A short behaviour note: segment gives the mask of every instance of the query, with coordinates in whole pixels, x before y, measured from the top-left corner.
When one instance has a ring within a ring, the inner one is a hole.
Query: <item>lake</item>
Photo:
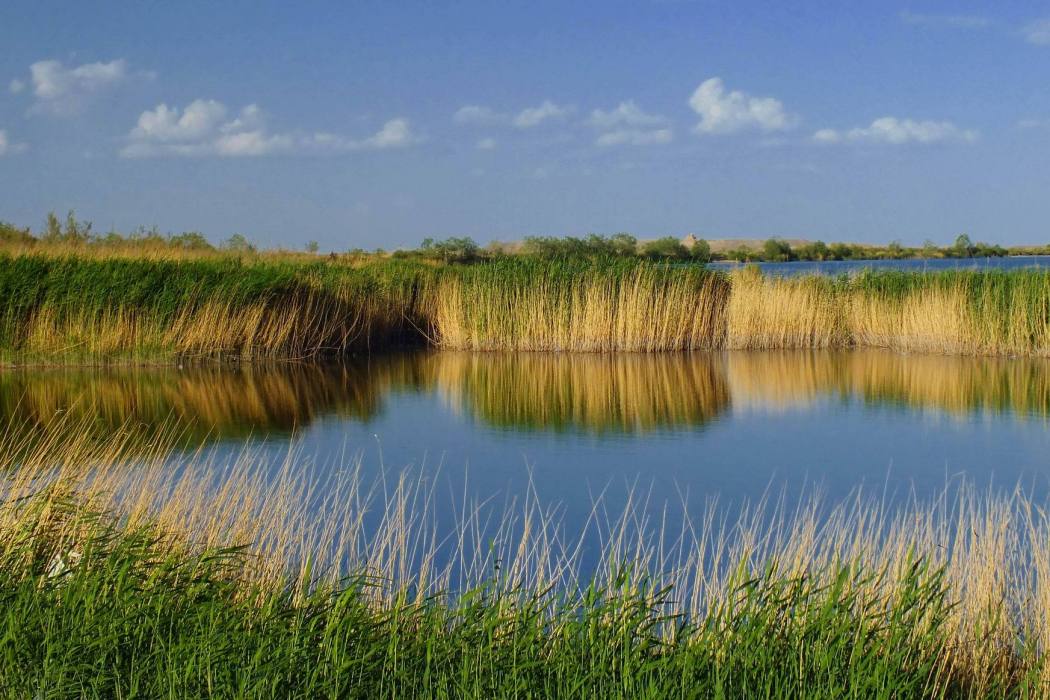
[[[937,271],[958,269],[969,270],[1010,270],[1030,268],[1050,269],[1050,256],[1016,256],[985,258],[955,259],[858,260],[826,261],[800,261],[777,263],[752,263],[768,274],[783,276],[791,276],[809,274],[836,275],[845,274],[855,274],[863,270]],[[717,261],[708,264],[710,269],[727,270],[743,267],[742,263],[726,261]]]
[[[240,367],[21,369],[0,372],[0,409],[4,417],[43,423],[58,412],[86,417],[102,437],[127,424],[149,428],[175,422],[187,450],[206,443],[206,454],[217,463],[252,444],[262,469],[278,469],[291,450],[306,478],[317,479],[358,459],[365,476],[408,469],[435,485],[434,511],[442,519],[462,495],[499,502],[520,498],[531,487],[543,502],[558,503],[569,528],[585,521],[599,492],[616,506],[632,488],[656,504],[685,502],[692,512],[714,498],[730,510],[768,494],[794,497],[818,489],[833,503],[861,488],[885,498],[932,497],[959,480],[1043,493],[1050,466],[1050,360],[901,355],[880,350],[603,355],[430,352],[373,356],[336,364],[283,364]]]

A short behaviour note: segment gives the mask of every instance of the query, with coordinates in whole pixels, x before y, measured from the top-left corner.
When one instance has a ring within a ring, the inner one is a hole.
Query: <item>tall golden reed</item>
[[[742,581],[771,572],[786,578],[804,576],[828,583],[842,564],[860,567],[874,576],[852,579],[861,600],[888,600],[918,557],[945,571],[951,606],[947,625],[951,639],[943,664],[979,685],[1005,667],[1016,668],[1021,644],[1031,644],[1033,658],[1041,658],[1050,644],[1050,517],[1023,491],[980,493],[968,487],[952,488],[936,499],[891,505],[863,494],[829,506],[813,498],[794,506],[778,501],[755,504],[727,523],[713,507],[695,510],[683,503],[680,528],[642,492],[633,494],[624,508],[615,512],[598,496],[588,520],[572,531],[530,491],[501,511],[466,498],[454,507],[454,523],[442,526],[435,517],[437,484],[408,474],[382,476],[375,484],[366,482],[354,464],[334,466],[330,482],[312,483],[294,452],[276,475],[247,451],[228,462],[213,462],[193,453],[174,459],[159,439],[152,454],[128,453],[126,437],[118,431],[107,444],[66,439],[77,431],[57,426],[43,433],[30,454],[15,445],[17,430],[0,434],[0,548],[23,549],[27,537],[53,562],[75,568],[84,534],[100,512],[128,527],[150,524],[159,532],[159,545],[177,551],[248,544],[251,554],[232,575],[255,587],[294,586],[303,591],[319,579],[334,580],[347,571],[370,572],[376,583],[369,589],[377,607],[399,598],[422,600],[490,580],[498,562],[499,586],[506,591],[541,591],[550,586],[580,586],[592,577],[607,584],[626,561],[639,578],[674,587],[673,606],[662,613],[702,617],[732,601]],[[600,543],[598,564],[584,566],[585,542]]]
[[[683,350],[717,347],[722,336],[723,316],[721,312],[727,289],[721,278],[710,274],[698,282],[688,276],[667,275],[649,266],[640,266],[621,276],[583,273],[568,281],[552,276],[483,284],[449,276],[434,290],[431,311],[435,346],[448,349],[479,350],[608,352],[613,351],[644,352]]]

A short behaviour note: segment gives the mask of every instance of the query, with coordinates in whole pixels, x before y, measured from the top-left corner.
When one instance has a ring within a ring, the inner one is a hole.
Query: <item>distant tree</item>
[[[168,240],[169,245],[175,248],[187,250],[213,250],[214,248],[201,232],[191,231],[175,235],[170,236]]]
[[[29,228],[19,228],[12,224],[6,222],[0,221],[0,243],[9,244],[20,244],[31,245],[37,241],[32,235]]]
[[[237,233],[229,237],[221,246],[226,251],[244,254],[247,253],[254,253],[257,249],[248,240],[244,235]]]
[[[889,243],[887,247],[887,254],[890,259],[900,259],[906,257],[906,252],[902,244],[899,240],[894,240]]]
[[[64,227],[53,212],[49,212],[46,219],[42,240],[51,243],[66,243],[77,244],[86,243],[90,239],[92,226],[91,222],[77,221],[74,210],[69,210]]]
[[[851,245],[844,243],[833,243],[828,248],[828,259],[833,260],[848,260],[853,259],[856,255],[856,249]]]
[[[960,234],[956,239],[951,252],[957,257],[962,257],[966,258],[974,256],[976,249],[970,237],[966,234]]]
[[[477,243],[469,237],[451,237],[441,241],[436,241],[432,238],[424,239],[421,249],[425,257],[450,263],[455,262],[462,263],[474,261],[479,257],[480,249]]]
[[[932,239],[925,239],[921,252],[921,257],[926,258],[935,258],[939,256],[940,251]]]
[[[818,261],[823,261],[829,259],[830,253],[827,245],[822,241],[819,240],[799,247],[795,252],[798,258],[803,260]]]
[[[57,242],[61,240],[62,236],[62,230],[60,221],[53,211],[47,213],[44,229],[41,238],[47,242]]]
[[[697,261],[705,264],[711,261],[712,255],[710,244],[704,239],[696,239],[689,251],[691,257]]]
[[[317,253],[319,249],[319,245],[317,241],[312,240],[306,243],[305,248],[306,252],[313,254]]]
[[[690,256],[690,251],[683,245],[679,239],[670,236],[653,240],[646,243],[642,249],[642,254],[646,257],[653,259],[688,259]]]
[[[977,242],[973,248],[973,255],[976,257],[1004,257],[1009,254],[1006,249],[999,245],[992,245],[981,242]]]
[[[637,254],[637,240],[634,236],[627,233],[617,233],[610,237],[611,246],[614,253],[619,256],[632,256]]]
[[[770,238],[763,244],[763,256],[766,261],[775,262],[786,262],[792,260],[794,256],[790,244],[781,239],[774,238]]]

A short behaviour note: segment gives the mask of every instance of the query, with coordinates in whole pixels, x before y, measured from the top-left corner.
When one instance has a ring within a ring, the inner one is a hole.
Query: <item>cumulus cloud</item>
[[[489,137],[487,138],[483,138],[477,141],[476,148],[480,150],[492,150],[496,148],[497,144],[496,139]]]
[[[869,126],[855,128],[843,131],[832,129],[821,129],[813,134],[813,140],[822,143],[864,142],[892,144],[920,143],[925,144],[947,141],[957,141],[970,142],[977,139],[979,133],[975,130],[961,128],[949,121],[901,119],[894,117],[882,117],[873,121]]]
[[[6,130],[0,129],[0,157],[22,152],[29,147],[23,143],[15,143],[11,142],[7,133]]]
[[[78,112],[92,96],[126,82],[132,75],[125,60],[118,59],[108,62],[97,62],[68,67],[58,60],[46,60],[33,63],[29,68],[29,80],[35,100],[30,112],[62,116],[67,116]],[[26,83],[19,79],[14,79],[9,86],[11,92],[18,93],[25,89]],[[149,77],[153,74],[143,72],[136,75]]]
[[[786,111],[782,103],[773,97],[755,97],[741,91],[727,92],[721,78],[713,77],[700,84],[689,99],[689,106],[701,117],[695,128],[696,133],[707,134],[723,134],[756,129],[764,132],[781,131],[793,127],[796,119]]]
[[[462,125],[485,126],[511,126],[522,129],[532,128],[540,125],[545,122],[565,118],[574,112],[572,107],[559,105],[549,100],[546,100],[534,107],[528,107],[516,113],[511,113],[499,111],[487,106],[472,104],[466,105],[457,110],[453,115],[453,122]]]
[[[215,132],[226,117],[227,111],[225,106],[218,101],[197,99],[181,111],[177,108],[169,108],[167,104],[162,103],[153,110],[143,111],[129,137],[136,141],[149,141],[162,143],[199,141]]]
[[[597,137],[596,144],[600,146],[631,145],[636,146],[666,144],[673,140],[673,131],[667,128],[649,130],[631,129],[620,129],[603,133]]]
[[[408,146],[419,141],[405,118],[390,119],[374,135],[361,139],[353,139],[340,135],[323,132],[307,133],[292,132],[274,133],[268,129],[262,110],[255,104],[247,105],[231,118],[225,105],[215,100],[197,99],[182,109],[162,104],[141,114],[136,125],[129,133],[121,155],[130,158],[166,156],[199,156],[241,157],[262,156],[283,153],[312,153],[319,154],[394,148]]]
[[[603,129],[612,129],[627,126],[639,127],[648,126],[657,126],[665,124],[667,120],[661,116],[647,113],[643,110],[632,100],[627,100],[619,104],[616,108],[605,111],[598,109],[592,111],[588,121],[591,126]]]
[[[9,91],[13,94],[17,94],[22,92],[25,88],[25,84],[22,80],[16,79],[12,79],[9,84]]]
[[[413,134],[408,119],[398,118],[387,121],[376,134],[357,143],[355,147],[377,149],[397,148],[407,146],[417,141],[417,137]]]
[[[546,121],[560,119],[565,117],[572,113],[572,109],[568,107],[555,104],[549,100],[546,100],[538,106],[524,109],[513,118],[512,123],[516,128],[531,128],[539,125]]]
[[[458,124],[471,125],[491,125],[509,122],[509,116],[498,112],[488,107],[477,105],[465,105],[458,110],[453,116],[453,121]]]
[[[632,100],[628,100],[609,110],[594,109],[585,123],[602,132],[597,136],[595,143],[600,146],[632,145],[637,146],[669,143],[673,138],[673,132],[667,125],[667,120],[661,116],[645,112]]]
[[[1026,40],[1030,43],[1038,45],[1050,45],[1050,18],[1042,18],[1033,21],[1028,24],[1022,29],[1022,33]]]
[[[976,15],[921,14],[903,10],[900,14],[901,20],[907,24],[921,26],[942,26],[961,29],[982,29],[987,27],[992,23],[987,17]]]

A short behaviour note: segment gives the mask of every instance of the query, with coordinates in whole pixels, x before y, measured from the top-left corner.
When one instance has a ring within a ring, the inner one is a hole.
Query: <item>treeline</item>
[[[1011,247],[975,242],[966,234],[959,235],[952,245],[941,247],[928,239],[922,246],[910,247],[895,241],[884,246],[816,241],[794,246],[783,238],[770,238],[760,246],[747,246],[715,251],[706,240],[691,236],[681,239],[670,236],[642,241],[629,233],[617,233],[609,236],[593,234],[582,237],[530,236],[517,243],[493,242],[483,247],[470,237],[425,238],[419,248],[388,251],[378,248],[372,251],[354,247],[342,253],[326,253],[328,258],[355,260],[376,257],[426,260],[450,263],[468,263],[510,256],[522,256],[539,259],[585,258],[622,258],[703,263],[715,261],[765,262],[1005,257],[1011,255],[1050,255],[1050,245]],[[140,227],[125,235],[113,229],[105,233],[96,233],[91,222],[79,220],[71,210],[63,221],[52,212],[48,214],[41,230],[35,234],[29,227],[19,227],[0,220],[0,247],[15,248],[54,247],[59,248],[90,248],[131,253],[137,251],[200,254],[320,254],[317,241],[308,241],[300,251],[285,250],[261,251],[243,234],[234,234],[216,245],[199,232],[161,233],[157,227]]]
[[[419,249],[414,251],[398,251],[395,255],[406,256],[417,255],[446,262],[469,262],[487,258],[516,255],[545,259],[577,257],[592,258],[641,258],[653,260],[671,260],[709,262],[712,258],[709,244],[703,240],[697,240],[688,246],[676,237],[666,237],[640,243],[632,234],[618,233],[611,236],[592,234],[582,238],[543,236],[526,237],[520,244],[510,245],[496,242],[484,248],[478,245],[473,239],[465,237],[454,237],[443,240],[425,239]]]
[[[103,234],[95,231],[92,222],[77,219],[74,211],[70,211],[63,222],[53,211],[47,215],[43,228],[36,234],[28,227],[19,227],[0,220],[0,245],[30,248],[42,246],[84,247],[125,249],[195,251],[204,253],[225,251],[241,253],[256,253],[256,247],[242,234],[234,234],[217,246],[212,244],[201,232],[163,233],[155,226],[150,228],[140,227],[125,235],[113,229]]]
[[[981,242],[974,243],[967,234],[958,236],[952,246],[940,247],[928,240],[920,247],[906,247],[896,240],[885,246],[871,246],[858,244],[838,243],[826,244],[822,240],[794,247],[782,239],[774,238],[766,240],[761,249],[741,248],[729,250],[714,259],[749,262],[833,261],[838,260],[907,259],[1002,257],[1020,254],[1050,254],[1050,246],[1021,249],[1008,249],[998,245],[992,245]]]
[[[630,257],[657,260],[691,261],[704,263],[716,260],[747,262],[776,262],[931,258],[961,258],[998,257],[1021,254],[1050,254],[1050,246],[1007,249],[1001,246],[972,241],[968,235],[960,235],[951,246],[939,247],[929,240],[922,247],[906,247],[898,242],[892,242],[886,246],[877,246],[817,241],[794,247],[789,242],[779,238],[769,238],[760,248],[742,247],[720,252],[713,251],[706,240],[691,237],[684,241],[671,236],[643,242],[625,232],[608,236],[592,234],[586,237],[528,237],[518,244],[493,243],[483,248],[470,238],[456,237],[443,240],[425,239],[420,249],[397,251],[394,255],[400,257],[419,257],[450,262],[469,262],[509,255],[516,255],[547,259],[570,257]]]

